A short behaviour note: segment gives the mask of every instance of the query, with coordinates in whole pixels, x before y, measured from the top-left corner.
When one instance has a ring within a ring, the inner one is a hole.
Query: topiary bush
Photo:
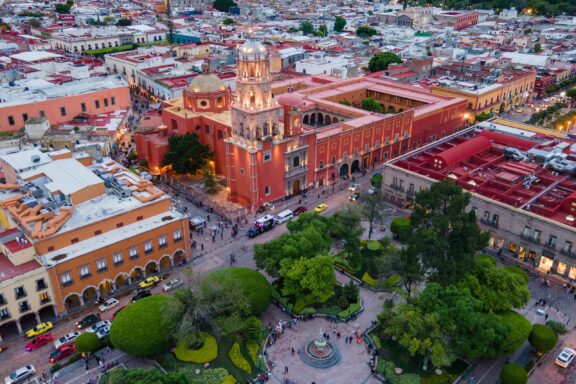
[[[254,364],[257,364],[258,357],[258,353],[260,350],[260,346],[258,342],[254,341],[251,340],[246,343],[247,348],[250,356]]]
[[[235,342],[232,346],[228,354],[229,358],[236,367],[250,374],[252,373],[252,368],[250,364],[244,357],[241,352],[239,343]]]
[[[412,227],[409,219],[403,218],[396,218],[392,220],[390,227],[390,231],[395,235],[396,235],[399,240],[403,242],[407,241],[408,238],[412,232]]]
[[[184,308],[182,303],[173,296],[159,295],[154,295],[140,300],[127,306],[115,318],[110,329],[110,338],[113,346],[129,354],[137,356],[156,356],[168,351],[173,341],[173,331],[182,318]]]
[[[567,329],[565,325],[559,322],[552,320],[547,320],[546,325],[552,329],[556,334],[557,335],[563,335],[567,333]]]
[[[532,327],[530,321],[520,314],[511,310],[495,313],[501,322],[501,323],[509,328],[509,332],[506,338],[502,341],[499,352],[503,355],[512,353],[522,346],[530,334]]]
[[[201,334],[203,341],[202,347],[198,349],[189,349],[183,339],[179,341],[173,351],[176,358],[181,361],[193,363],[202,364],[215,360],[218,354],[218,345],[215,338],[207,333],[203,332]]]
[[[79,336],[75,341],[75,345],[78,352],[83,353],[93,352],[98,351],[101,347],[101,342],[98,338],[96,334],[92,332],[85,332]]]
[[[526,372],[523,367],[517,364],[506,364],[503,368],[500,374],[500,378],[501,384],[523,384],[527,383],[528,376]]]
[[[213,283],[217,283],[226,286],[237,286],[241,287],[251,306],[252,312],[255,316],[262,314],[267,308],[271,300],[271,289],[270,285],[264,276],[258,272],[249,268],[239,267],[230,267],[216,270],[208,274],[204,279],[202,284],[208,285]]]
[[[547,326],[539,324],[533,324],[531,332],[528,339],[533,348],[542,353],[551,350],[555,345],[557,341],[557,336],[553,329]]]

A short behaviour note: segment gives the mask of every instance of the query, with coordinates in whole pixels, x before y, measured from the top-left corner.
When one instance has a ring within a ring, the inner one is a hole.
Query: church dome
[[[287,106],[299,106],[302,104],[303,98],[301,94],[297,93],[284,93],[277,98],[277,100],[280,105]]]
[[[252,40],[248,40],[239,47],[239,51],[240,55],[248,59],[251,58],[258,58],[267,54],[267,51],[264,45],[259,42]]]
[[[188,85],[187,88],[188,91],[196,93],[210,93],[223,91],[227,88],[220,78],[215,75],[211,74],[204,74],[196,76]]]

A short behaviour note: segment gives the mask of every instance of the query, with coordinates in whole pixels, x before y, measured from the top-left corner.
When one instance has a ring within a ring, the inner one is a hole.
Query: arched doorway
[[[158,265],[156,261],[150,261],[146,264],[145,271],[146,269],[146,274],[147,276],[151,276],[157,274],[158,272]]]
[[[305,115],[303,118],[303,124],[308,125],[309,125],[309,115]]]
[[[11,321],[4,324],[0,325],[0,335],[3,340],[9,340],[15,338],[19,336],[18,329],[16,322],[17,321]]]
[[[24,332],[35,327],[36,326],[38,322],[37,323],[36,315],[33,313],[29,313],[24,315],[19,319],[19,320],[21,327]]]
[[[318,116],[318,125],[322,126],[324,123],[324,118],[323,114],[319,113]]]
[[[144,273],[141,267],[135,267],[130,273],[131,280],[134,281],[138,281],[142,279],[144,275]]]
[[[357,159],[353,161],[351,167],[351,171],[352,173],[359,172],[360,170],[360,163],[358,159]]]
[[[322,177],[320,177],[318,182],[318,186],[321,187],[324,185],[324,181]]]
[[[389,106],[386,110],[386,112],[390,114],[394,114],[395,112],[395,110],[393,106]]]
[[[326,114],[324,118],[325,125],[330,125],[332,122],[330,115]]]
[[[340,177],[347,176],[348,176],[349,170],[348,164],[346,163],[341,165],[339,173]]]
[[[368,168],[369,164],[368,165],[369,161],[369,159],[367,156],[363,158],[363,168],[366,169]]]
[[[82,297],[85,305],[88,305],[93,303],[97,301],[98,296],[98,292],[96,288],[97,287],[90,286],[86,288],[85,288],[82,294]]]
[[[118,289],[122,289],[128,287],[130,283],[129,278],[129,276],[125,273],[120,273],[115,279],[115,284]]]
[[[65,298],[64,303],[66,311],[70,311],[79,308],[81,305],[80,298],[78,294],[70,294]]]
[[[499,111],[499,113],[503,113],[505,110],[505,105],[503,102],[500,106]]]
[[[316,124],[316,113],[312,113],[310,116],[310,125],[313,126]]]
[[[173,256],[173,262],[175,266],[179,265],[183,265],[186,264],[186,258],[185,253],[181,250],[179,250],[175,252]]]
[[[99,291],[100,297],[108,297],[113,293],[114,289],[113,283],[110,279],[106,279],[102,281],[101,281],[99,285]]]
[[[172,265],[172,260],[171,262],[170,256],[166,255],[160,259],[160,270],[161,272],[165,272],[171,269]]]
[[[292,194],[294,195],[296,195],[300,194],[300,180],[294,180],[292,186]]]
[[[337,121],[339,121],[337,117],[333,117],[332,120],[332,124],[335,124],[339,122]]]
[[[42,307],[39,311],[39,315],[42,322],[51,321],[55,319],[56,317],[56,313],[55,309],[53,305],[47,305],[49,306]]]

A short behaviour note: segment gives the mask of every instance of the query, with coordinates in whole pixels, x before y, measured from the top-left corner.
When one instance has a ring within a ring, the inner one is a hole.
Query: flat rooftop
[[[524,210],[570,226],[575,226],[574,208],[576,204],[576,140],[567,136],[548,135],[537,130],[523,129],[490,122],[484,122],[389,162],[396,166],[436,180],[450,179],[467,190],[515,208]]]
[[[36,260],[32,260],[16,266],[2,253],[0,253],[0,284],[11,279],[15,277],[29,272],[37,269],[42,267]]]

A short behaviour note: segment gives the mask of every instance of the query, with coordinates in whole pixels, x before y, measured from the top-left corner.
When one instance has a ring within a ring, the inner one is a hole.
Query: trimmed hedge
[[[98,351],[101,347],[101,341],[94,332],[86,332],[77,337],[74,343],[78,352],[82,353],[93,352]]]
[[[412,228],[410,220],[405,218],[396,218],[392,220],[390,227],[390,231],[397,236],[399,240],[403,242],[406,241],[412,232]]]
[[[361,310],[361,308],[362,308],[360,303],[352,303],[347,309],[342,311],[338,313],[338,317],[345,319]]]
[[[374,288],[377,288],[378,285],[378,281],[371,276],[370,276],[368,272],[365,272],[363,275],[361,281]]]
[[[218,354],[218,345],[216,339],[208,333],[202,332],[201,335],[203,339],[203,346],[199,349],[189,349],[184,341],[179,341],[173,351],[176,358],[181,361],[193,363],[202,364],[215,360]]]
[[[232,375],[228,375],[225,379],[221,384],[235,384],[237,383],[236,379]]]
[[[203,285],[215,283],[220,284],[226,287],[238,285],[242,289],[244,294],[247,298],[251,306],[252,312],[256,317],[264,312],[270,303],[272,296],[271,287],[269,283],[263,275],[256,271],[248,268],[240,267],[229,267],[216,270],[208,274],[203,281]]]
[[[258,356],[258,354],[260,350],[260,346],[257,342],[253,341],[248,341],[246,346],[249,352],[249,354],[254,364],[257,364]]]
[[[236,367],[250,374],[252,373],[252,367],[248,361],[244,357],[241,352],[239,343],[235,342],[232,346],[228,354],[229,358]]]
[[[506,364],[503,368],[500,374],[500,378],[501,384],[523,384],[527,383],[528,378],[527,373],[521,365],[515,364]]]
[[[168,351],[173,341],[171,332],[180,321],[184,311],[183,305],[176,297],[164,295],[154,295],[142,299],[125,307],[115,318],[112,324],[110,332],[110,339],[114,347],[134,356],[156,356]]]
[[[553,329],[547,326],[539,324],[534,324],[528,339],[530,343],[537,351],[542,352],[546,352],[552,349],[555,345],[557,341],[557,336]]]
[[[384,289],[392,289],[399,285],[402,280],[400,276],[398,275],[393,275],[383,280],[383,284],[382,284]]]

